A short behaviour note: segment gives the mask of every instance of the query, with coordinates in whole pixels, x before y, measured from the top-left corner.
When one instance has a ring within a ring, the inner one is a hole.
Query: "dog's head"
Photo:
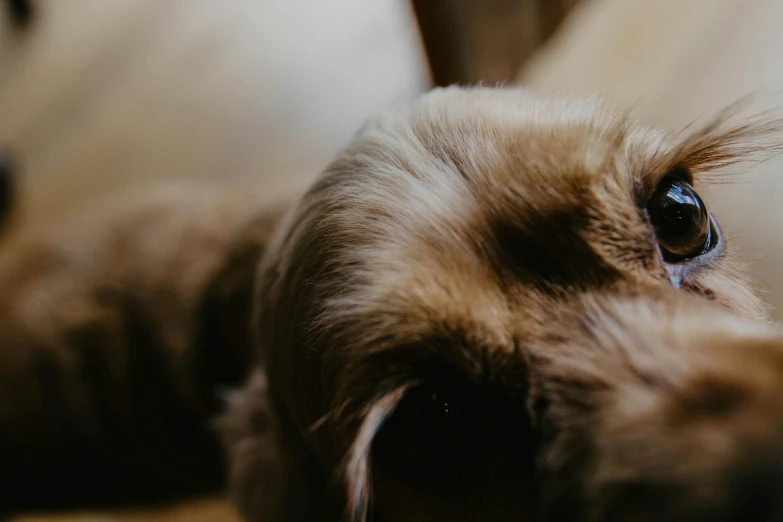
[[[341,476],[350,517],[391,522],[568,520],[689,521],[779,520],[780,512],[783,472],[783,343],[765,322],[765,312],[733,260],[718,223],[695,189],[706,174],[763,149],[772,125],[721,126],[724,117],[688,135],[674,138],[633,124],[597,103],[540,99],[523,91],[446,89],[430,93],[413,106],[372,122],[330,167],[283,224],[261,268],[258,325],[274,406],[285,422],[290,444],[312,454],[326,473]]]

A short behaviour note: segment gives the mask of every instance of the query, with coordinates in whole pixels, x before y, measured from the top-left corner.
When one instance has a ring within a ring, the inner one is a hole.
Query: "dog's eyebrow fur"
[[[694,125],[687,126],[677,137],[684,135],[672,148],[661,150],[649,161],[643,175],[645,186],[654,188],[661,179],[674,170],[681,170],[692,173],[699,180],[711,183],[731,182],[731,178],[726,177],[722,169],[742,163],[759,163],[770,159],[783,151],[783,142],[780,137],[783,130],[783,117],[775,116],[774,111],[764,111],[748,117],[742,117],[743,110],[750,100],[746,98],[731,104],[703,125],[686,134]]]

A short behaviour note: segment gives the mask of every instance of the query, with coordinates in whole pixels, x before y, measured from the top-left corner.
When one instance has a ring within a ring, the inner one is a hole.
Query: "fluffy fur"
[[[124,212],[102,210],[101,232],[88,236],[75,224],[11,250],[0,263],[4,317],[1,330],[4,362],[0,382],[6,398],[0,413],[4,449],[20,463],[55,446],[57,456],[75,447],[107,477],[130,443],[138,483],[171,466],[183,473],[159,482],[182,485],[195,476],[214,476],[221,460],[202,424],[219,409],[213,400],[216,388],[248,379],[245,387],[227,395],[228,409],[219,422],[229,462],[230,490],[248,521],[470,521],[759,520],[778,509],[775,489],[764,485],[783,471],[775,441],[783,432],[783,343],[726,242],[708,254],[683,263],[665,264],[644,208],[657,184],[670,172],[696,179],[775,149],[776,123],[728,124],[730,113],[676,138],[637,125],[597,100],[551,100],[519,90],[453,88],[432,92],[410,106],[370,122],[281,220],[253,197],[209,192],[210,204],[195,205],[191,197],[165,199]],[[61,459],[34,473],[58,476],[74,461]],[[105,452],[95,458],[95,440]]]

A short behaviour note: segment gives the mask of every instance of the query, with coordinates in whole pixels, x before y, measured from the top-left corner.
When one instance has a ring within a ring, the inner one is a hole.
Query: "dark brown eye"
[[[463,431],[457,428],[462,420],[466,404],[472,403],[454,389],[434,388],[426,385],[422,385],[410,390],[398,406],[394,414],[382,431],[389,433],[394,432],[394,438],[398,444],[405,440],[412,443],[418,449],[425,449],[422,453],[431,456],[439,449],[445,447],[447,441],[453,439],[454,431]]]
[[[648,203],[646,210],[654,229],[665,261],[672,263],[682,261],[702,255],[711,249],[713,245],[711,218],[703,202],[691,185],[678,177],[668,176],[660,182]]]
[[[531,466],[533,437],[524,401],[492,386],[443,377],[426,382],[409,390],[394,412],[377,433],[373,445],[373,455],[376,466],[388,474],[395,475],[410,483],[416,482],[439,488],[466,484],[476,477],[491,472],[499,472],[497,461],[491,455],[503,455],[502,461],[513,467],[516,473]]]

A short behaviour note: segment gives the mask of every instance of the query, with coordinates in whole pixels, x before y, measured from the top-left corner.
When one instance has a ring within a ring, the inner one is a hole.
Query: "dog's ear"
[[[343,467],[343,481],[346,488],[347,498],[347,517],[350,522],[366,522],[372,498],[372,450],[375,437],[385,421],[389,419],[404,396],[408,387],[402,386],[372,402],[364,411],[361,417],[359,427],[355,437],[346,456]]]

